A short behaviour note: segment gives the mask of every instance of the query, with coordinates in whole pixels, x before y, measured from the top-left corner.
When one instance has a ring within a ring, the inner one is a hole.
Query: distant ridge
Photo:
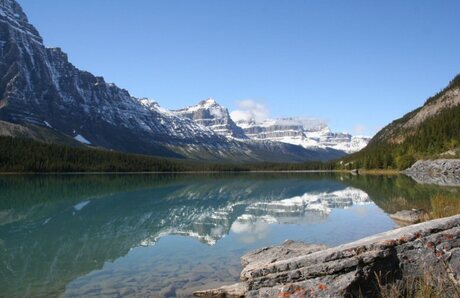
[[[196,105],[181,110],[173,111],[176,115],[190,119],[202,126],[210,129],[216,133],[227,137],[239,139],[249,139],[257,141],[261,141],[278,142],[288,144],[297,145],[309,150],[328,149],[332,149],[347,153],[353,153],[358,151],[366,146],[370,138],[364,137],[353,136],[347,133],[335,133],[330,130],[324,122],[317,120],[297,118],[267,119],[258,123],[256,120],[244,121],[240,120],[236,122],[232,119],[227,109],[221,105],[214,99],[211,98],[200,102]]]

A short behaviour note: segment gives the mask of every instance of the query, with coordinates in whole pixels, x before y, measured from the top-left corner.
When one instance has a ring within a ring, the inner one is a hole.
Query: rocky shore
[[[436,286],[442,285],[443,293],[450,297],[457,296],[460,282],[460,214],[452,217],[434,220],[397,229],[362,239],[355,242],[331,248],[320,245],[312,245],[290,241],[285,242],[282,246],[264,248],[248,254],[242,258],[243,269],[240,283],[220,288],[196,292],[194,294],[199,297],[353,297],[357,296],[370,297],[377,297],[382,287],[400,284],[407,280],[422,277],[428,273],[435,278],[427,282]]]
[[[403,173],[409,176],[419,183],[426,184],[435,184],[443,186],[460,186],[460,159],[440,159],[436,160],[425,160],[417,161],[413,166],[408,169],[403,171]]]

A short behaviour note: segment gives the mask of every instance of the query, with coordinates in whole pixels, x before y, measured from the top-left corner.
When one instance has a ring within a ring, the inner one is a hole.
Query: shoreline
[[[160,174],[248,174],[252,173],[256,174],[271,173],[318,173],[339,173],[354,174],[349,170],[250,170],[246,171],[166,171],[138,172],[0,172],[0,175],[69,175],[116,175],[118,174],[127,175]],[[399,171],[375,170],[359,170],[359,175],[396,175],[403,174]]]
[[[194,292],[196,297],[299,297],[341,297],[346,296],[355,297],[374,297],[389,289],[405,290],[416,285],[415,281],[423,282],[433,290],[451,296],[459,293],[460,285],[460,270],[457,263],[460,256],[460,214],[395,229],[331,248],[316,244],[306,244],[302,242],[287,241],[280,246],[262,248],[242,256],[243,269],[241,273],[239,283],[218,288]]]

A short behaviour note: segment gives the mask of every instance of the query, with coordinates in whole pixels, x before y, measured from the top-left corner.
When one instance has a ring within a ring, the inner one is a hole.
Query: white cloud
[[[270,230],[270,224],[262,220],[257,220],[254,222],[248,222],[238,221],[234,222],[231,228],[232,232],[238,235],[238,239],[242,242],[248,244],[252,244],[262,240],[268,237]]]
[[[238,101],[238,110],[236,110],[231,113],[231,117],[235,122],[242,121],[249,122],[251,121],[260,122],[268,118],[269,114],[269,109],[263,104],[250,99],[246,100]]]

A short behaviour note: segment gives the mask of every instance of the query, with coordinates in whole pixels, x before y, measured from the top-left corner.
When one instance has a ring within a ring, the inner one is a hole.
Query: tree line
[[[312,162],[296,164],[286,163],[254,163],[250,164],[206,163],[175,159],[159,158],[150,156],[122,153],[102,149],[86,148],[79,148],[62,145],[43,143],[29,139],[0,136],[0,172],[36,173],[55,172],[176,172],[199,171],[223,172],[266,171],[297,170],[327,170],[332,169],[333,163]]]

